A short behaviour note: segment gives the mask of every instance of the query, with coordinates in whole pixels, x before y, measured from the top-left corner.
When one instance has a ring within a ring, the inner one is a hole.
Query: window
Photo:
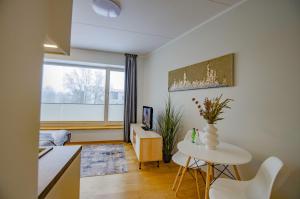
[[[102,123],[119,122],[123,120],[124,98],[124,71],[120,69],[88,67],[68,66],[62,65],[44,64],[43,69],[43,76],[41,110],[41,122],[98,122]]]
[[[124,83],[125,77],[124,72],[118,71],[110,71],[110,76],[109,97],[108,120],[111,121],[123,121],[124,101]]]

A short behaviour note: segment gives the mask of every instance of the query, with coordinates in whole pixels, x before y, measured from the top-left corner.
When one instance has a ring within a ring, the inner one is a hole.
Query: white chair
[[[219,179],[214,182],[210,189],[209,194],[210,199],[269,199],[271,195],[272,188],[276,177],[283,165],[282,161],[276,157],[270,157],[264,161],[255,177],[251,180],[247,181],[238,181],[227,179]]]
[[[174,190],[177,183],[178,178],[182,172],[182,176],[186,172],[182,170],[189,169],[193,169],[194,176],[196,181],[198,198],[200,198],[199,188],[198,181],[198,176],[197,171],[198,169],[200,173],[202,176],[201,169],[199,169],[199,166],[204,166],[205,164],[205,162],[201,160],[199,160],[192,158],[191,159],[189,163],[188,167],[186,167],[187,159],[188,161],[188,156],[187,156],[182,153],[178,151],[172,157],[173,162],[178,165],[180,166],[180,167],[176,176],[175,180],[173,184],[172,190]],[[190,140],[191,142],[191,136],[192,132],[191,130],[186,133],[184,140]],[[182,181],[182,177],[179,181],[176,191],[177,194]]]

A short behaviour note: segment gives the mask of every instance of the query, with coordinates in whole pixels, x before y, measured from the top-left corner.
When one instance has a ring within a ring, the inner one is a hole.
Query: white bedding
[[[66,130],[42,130],[44,131],[40,131],[40,137],[39,135],[40,140],[39,145],[42,146],[46,146],[53,145],[60,146],[64,145],[64,143],[68,141],[70,132]]]

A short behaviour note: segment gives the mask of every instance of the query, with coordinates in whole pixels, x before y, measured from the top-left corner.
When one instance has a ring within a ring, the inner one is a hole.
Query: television
[[[142,128],[145,130],[150,130],[152,129],[153,119],[153,109],[152,107],[144,106],[143,105],[142,124],[143,124]]]

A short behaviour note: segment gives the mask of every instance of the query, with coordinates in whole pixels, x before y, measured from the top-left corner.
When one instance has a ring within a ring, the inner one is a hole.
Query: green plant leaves
[[[163,153],[170,156],[175,146],[175,142],[177,137],[177,134],[181,126],[181,121],[182,115],[181,111],[177,111],[173,105],[171,101],[170,94],[166,103],[164,111],[158,115],[157,120],[158,129],[163,139]]]

